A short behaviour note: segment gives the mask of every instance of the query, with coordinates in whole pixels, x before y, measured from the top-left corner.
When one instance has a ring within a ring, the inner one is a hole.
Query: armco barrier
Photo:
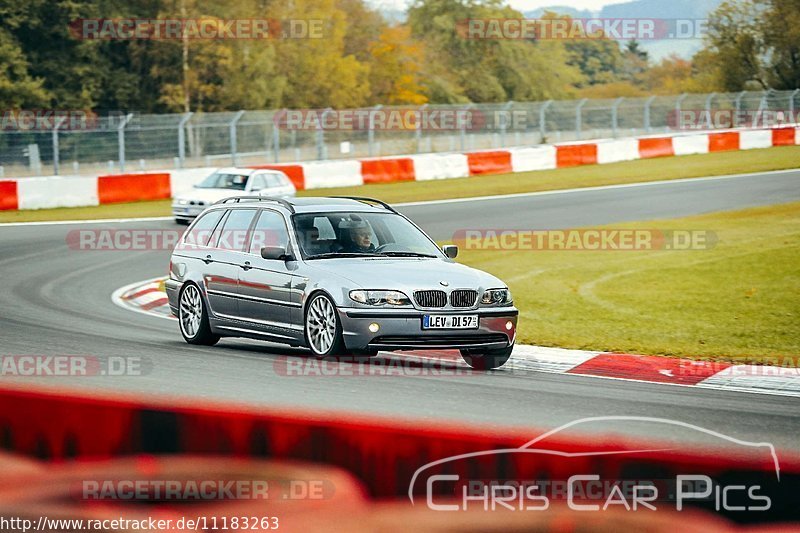
[[[98,198],[100,204],[166,199],[171,197],[169,173],[145,173],[143,174],[131,174],[100,176],[97,184]]]
[[[470,175],[497,174],[512,172],[512,168],[511,155],[509,151],[504,150],[502,151],[489,151],[466,153],[469,167]]]
[[[423,181],[502,173],[534,171],[594,164],[602,164],[658,157],[677,156],[800,144],[800,127],[780,127],[773,129],[749,129],[691,133],[666,136],[614,139],[465,153],[438,153],[358,160],[337,160],[300,163],[255,165],[250,167],[281,170],[287,174],[298,190],[334,187],[345,187],[401,181]],[[0,181],[0,210],[82,206],[164,198],[184,192],[216,168],[171,170],[167,173],[146,173],[104,176],[98,178],[52,177]]]
[[[17,181],[0,181],[0,210],[17,210],[19,207],[17,188]]]
[[[793,128],[777,128],[772,130],[772,146],[785,146],[789,145],[800,144],[800,128],[797,129]]]
[[[561,145],[557,145],[557,167],[562,168],[594,164],[598,164],[597,153],[597,143],[585,143],[587,144]]]
[[[387,158],[385,159],[370,159],[361,161],[361,173],[364,184],[379,183],[385,183],[399,181],[415,181],[414,161],[410,158]]]
[[[72,177],[65,179],[39,178],[27,178],[18,181],[19,209],[34,209],[64,207],[70,207],[91,206],[99,204],[98,189],[98,180],[90,177]]]
[[[732,151],[740,149],[740,142],[739,132],[723,132],[721,133],[712,133],[708,135],[709,141],[709,152]]]
[[[673,146],[673,138],[644,138],[638,140],[638,149],[639,157],[643,159],[670,156],[674,156],[675,152]]]
[[[771,498],[770,512],[760,516],[765,520],[797,520],[800,513],[794,501],[800,489],[800,460],[780,454],[780,480],[778,484],[775,463],[768,450],[755,451],[739,447],[698,451],[697,446],[677,450],[674,443],[575,438],[574,433],[552,435],[535,446],[519,448],[543,430],[493,429],[416,421],[400,421],[319,411],[303,412],[186,401],[143,400],[119,396],[99,397],[62,389],[33,390],[6,384],[0,391],[0,430],[5,448],[42,459],[99,458],[136,454],[190,454],[308,460],[344,468],[362,482],[373,497],[424,496],[430,475],[459,475],[461,479],[564,479],[573,473],[602,475],[603,479],[666,481],[681,474],[708,475],[716,484],[758,486]],[[459,494],[451,481],[437,483],[432,492],[443,497]],[[714,507],[713,499],[693,502],[704,508]],[[456,460],[432,465],[428,463],[455,456]],[[425,477],[413,477],[424,466]]]

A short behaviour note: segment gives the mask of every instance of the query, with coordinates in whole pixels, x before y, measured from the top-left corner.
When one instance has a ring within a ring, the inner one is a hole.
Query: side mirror
[[[448,258],[454,259],[457,257],[458,253],[458,247],[455,245],[447,245],[442,247],[442,249],[445,254]]]
[[[277,247],[268,246],[261,248],[261,258],[269,260],[277,260],[290,261],[294,260],[293,255],[289,254],[286,249],[282,247]]]

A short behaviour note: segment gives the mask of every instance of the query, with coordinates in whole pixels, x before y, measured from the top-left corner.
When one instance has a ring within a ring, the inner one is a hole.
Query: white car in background
[[[178,195],[173,199],[172,210],[175,221],[179,223],[188,224],[209,206],[222,199],[233,196],[244,195],[255,195],[286,198],[295,196],[296,190],[293,184],[286,174],[277,170],[238,168],[223,168],[218,170],[193,187],[191,191]]]

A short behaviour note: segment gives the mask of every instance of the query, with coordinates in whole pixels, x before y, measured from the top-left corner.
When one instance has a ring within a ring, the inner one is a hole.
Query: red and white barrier
[[[765,148],[775,146],[800,145],[800,127],[782,127],[773,129],[721,131],[568,143],[462,153],[426,154],[357,160],[340,160],[300,163],[255,165],[250,168],[278,169],[287,174],[298,190],[410,181],[423,181],[505,173],[534,171],[662,157]],[[169,198],[186,190],[216,169],[205,167],[192,169],[91,177],[54,177],[0,180],[0,210],[32,209],[82,206]]]

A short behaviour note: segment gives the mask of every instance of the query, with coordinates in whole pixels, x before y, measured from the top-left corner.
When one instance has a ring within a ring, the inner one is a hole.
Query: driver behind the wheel
[[[341,251],[347,253],[369,253],[374,252],[376,248],[372,240],[372,233],[371,229],[366,221],[351,218],[340,225],[342,231],[342,247]]]

